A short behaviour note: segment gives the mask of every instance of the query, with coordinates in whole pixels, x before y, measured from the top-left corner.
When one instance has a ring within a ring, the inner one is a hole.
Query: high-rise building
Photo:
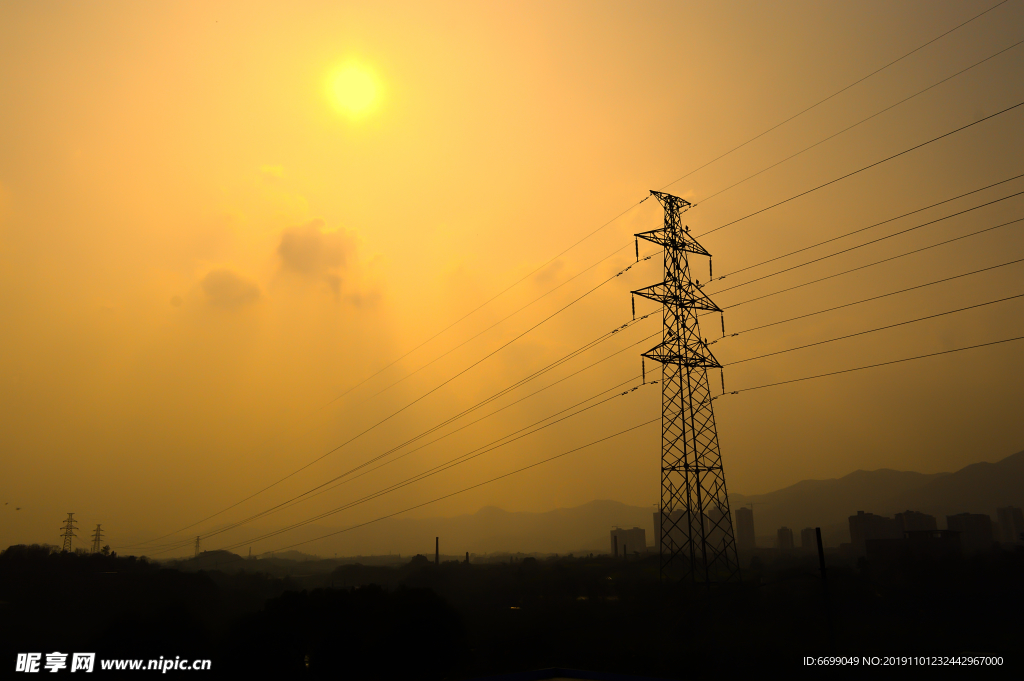
[[[866,540],[871,539],[898,539],[903,538],[903,533],[894,519],[869,513],[858,511],[857,515],[849,517],[850,532],[852,548],[855,554],[864,555],[866,551]]]
[[[907,511],[896,514],[895,520],[900,532],[919,531],[933,531],[937,530],[937,522],[935,517],[924,513],[907,510]]]
[[[735,511],[736,527],[736,538],[738,551],[746,555],[750,555],[753,551],[755,547],[755,536],[753,514],[753,509],[746,507],[740,507]]]
[[[611,530],[610,538],[611,540],[611,551],[614,556],[619,556],[626,557],[627,553],[630,555],[637,553],[646,553],[646,534],[644,528],[634,527],[631,529],[615,528]]]
[[[791,552],[794,547],[794,542],[792,530],[784,526],[777,531],[777,548],[782,552]]]
[[[947,516],[947,530],[960,532],[960,544],[963,552],[967,554],[992,550],[994,539],[991,518],[986,514],[961,513],[956,515]]]
[[[817,553],[817,540],[815,528],[805,528],[800,532],[801,540],[801,550],[808,553]]]
[[[1024,542],[1024,514],[1022,514],[1022,509],[1011,506],[997,509],[997,518],[1001,542],[1018,543]]]

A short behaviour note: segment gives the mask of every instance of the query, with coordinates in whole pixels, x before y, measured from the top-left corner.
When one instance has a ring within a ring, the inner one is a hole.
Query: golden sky
[[[206,517],[298,469],[445,381],[631,263],[633,233],[659,227],[663,214],[647,190],[663,188],[698,204],[685,218],[696,235],[1024,100],[1024,46],[1014,48],[711,200],[702,199],[1024,38],[1024,4],[1013,0],[714,164],[669,186],[677,178],[964,21],[994,3],[923,2],[771,3],[250,3],[5,3],[0,6],[0,395],[0,543],[57,542],[59,521],[74,510],[83,534],[101,522],[113,544],[152,538]],[[1023,347],[1019,342],[722,398],[714,403],[729,488],[747,495],[859,469],[950,470],[1024,449]],[[703,238],[718,275],[1024,173],[1023,107]],[[185,538],[276,504],[378,455],[630,319],[629,291],[660,281],[660,261],[654,258],[615,280],[369,433],[245,504],[182,534]],[[537,512],[607,498],[645,507],[658,501],[659,433],[649,427],[412,513],[455,516],[487,505]],[[1024,305],[1015,300],[725,369],[728,390],[1023,335]],[[729,332],[1024,257],[1020,223],[725,312]],[[651,340],[441,442],[254,525],[271,529],[361,497],[632,378]],[[658,416],[658,386],[649,386],[430,479],[319,522],[325,527],[344,527],[432,499]],[[722,363],[1024,292],[1021,264],[721,341],[713,347]],[[1015,197],[830,260],[720,294],[747,273],[705,289],[721,306],[1023,216],[1024,197]],[[836,243],[852,245],[1024,190],[1024,177]],[[334,399],[630,207],[596,235],[341,399]],[[649,319],[529,386],[540,387],[659,330]],[[394,387],[381,391],[619,248],[623,250]],[[719,336],[718,318],[707,318],[705,336]],[[259,544],[256,551],[287,543],[287,535]],[[706,263],[695,258],[695,278],[706,278]],[[230,544],[229,532],[204,545]]]

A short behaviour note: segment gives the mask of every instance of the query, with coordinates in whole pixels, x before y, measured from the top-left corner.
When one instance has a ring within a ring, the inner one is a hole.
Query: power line
[[[782,381],[756,386],[726,393],[732,395],[759,389],[842,374],[873,368],[897,364],[910,361],[943,355],[1016,341],[1024,339],[1024,335],[955,349],[919,355],[906,358],[862,366],[853,368]],[[715,399],[723,396],[719,395]]]
[[[571,250],[620,218],[641,204],[648,197],[646,197],[617,215],[532,271],[507,287],[480,305],[450,324],[446,327],[382,368],[351,387],[327,403],[325,407],[335,402],[392,366],[409,355],[484,307],[508,291],[537,273]]]
[[[842,176],[829,181],[737,219],[705,232],[696,236],[699,238],[757,215],[840,181],[848,178],[881,164],[954,134],[1024,105],[1023,101],[995,113],[907,149]]]
[[[258,541],[290,531],[370,501],[384,495],[425,479],[507,445],[613,400],[632,393],[644,384],[636,385],[631,389],[615,395],[544,425],[539,424],[567,411],[575,408],[608,392],[619,389],[622,385],[638,380],[641,376],[634,376],[598,394],[501,438],[406,479],[365,496],[280,529],[261,535],[254,539],[248,539],[240,543],[227,546],[225,550],[254,541]],[[529,432],[521,433],[531,428]]]
[[[1008,262],[929,282],[848,303],[785,319],[753,327],[724,336],[722,338],[729,338],[754,331],[809,317],[875,300],[926,287],[968,276],[1024,262],[1024,257]],[[709,346],[723,339],[721,338],[709,343]]]
[[[563,255],[623,216],[638,206],[645,201],[646,197],[620,213],[596,229],[574,243],[564,250],[541,265],[526,275],[504,289],[494,296],[461,317],[457,320],[446,327],[379,370],[348,389],[346,391],[329,402],[328,405],[333,403],[353,390],[379,374],[424,345],[440,335],[479,310],[508,291],[532,276],[546,267]],[[663,190],[684,178],[720,159],[744,146],[801,115],[858,84],[908,57],[927,46],[955,31],[1008,1],[1009,0],[1002,0],[1002,1],[973,17],[940,35],[925,43],[895,60],[876,70],[827,97],[771,128],[738,146],[698,168],[675,180],[662,188]],[[946,81],[957,76],[1006,51],[1020,44],[1019,42],[974,64],[942,80],[887,108],[856,124],[835,134],[838,135],[845,131],[906,101],[928,90],[933,88]],[[834,135],[811,146],[815,146],[835,136]],[[711,196],[713,196],[737,185],[733,185]],[[794,155],[795,156],[812,147],[810,147]],[[708,197],[701,202],[703,202],[713,197]],[[749,177],[739,182],[745,182]],[[384,390],[386,390],[394,385],[393,384]],[[789,158],[779,162],[780,164]],[[530,303],[536,302],[539,298]],[[765,169],[766,170],[775,165]]]
[[[715,293],[721,293],[745,286],[766,279],[818,262],[874,244],[894,237],[968,213],[1024,194],[1024,190],[1001,198],[997,199],[933,220],[911,227],[853,246],[834,252],[830,254],[809,260],[799,264],[728,287],[719,290]]]
[[[463,319],[464,319],[474,312],[478,310],[493,300],[519,283],[526,280],[528,278],[548,265],[555,260],[560,257],[573,248],[581,243],[585,240],[592,236],[602,229],[616,220],[620,217],[634,208],[641,203],[642,203],[642,201],[635,204],[625,211],[624,211],[611,220],[607,222],[597,229],[587,235],[573,244],[568,248],[564,250],[560,253],[552,258],[529,274],[522,278],[505,289],[504,289],[495,296],[490,299],[470,312],[468,313],[458,320],[457,320],[437,334],[436,334],[426,341],[425,341],[412,350],[411,350],[407,353],[398,359],[400,360],[409,354],[416,349],[417,349],[434,338],[435,338],[442,333],[456,324]],[[378,374],[382,371],[390,366],[391,366],[396,362],[399,360],[394,360],[396,361],[394,362],[393,362],[382,369],[376,373],[372,375],[360,383],[355,386],[354,386],[344,393],[333,400],[332,399],[332,403],[338,399],[346,394],[359,385],[361,385],[374,376]],[[302,467],[304,468],[301,468],[297,471],[294,472],[285,478],[290,477],[296,473],[304,469],[306,467]],[[449,381],[452,380],[460,375],[465,372],[460,372],[460,374],[458,374],[450,379],[449,380]],[[477,364],[473,364],[475,365],[472,365],[464,371],[468,371],[468,369],[470,369]],[[403,407],[403,410],[412,404],[416,403],[414,402],[407,405],[405,406],[407,407]],[[320,459],[318,459],[305,466],[307,467],[313,463],[314,463]],[[255,493],[257,494],[261,493],[263,491],[270,488],[264,488],[264,490],[260,490],[262,491]],[[386,418],[385,421],[389,419],[396,414],[391,414],[393,415]],[[447,354],[446,352],[445,355],[450,354],[451,351],[452,353],[452,350],[449,350]],[[486,356],[488,357],[485,357],[481,360],[480,361],[487,359],[490,355]],[[434,389],[435,390],[443,386],[445,384],[442,384],[442,386],[438,386],[438,387]],[[563,283],[559,285],[559,286],[563,285],[569,282],[563,282]],[[339,448],[343,446],[348,443],[345,443],[341,445],[340,444]],[[903,57],[908,56],[913,53],[908,53],[908,55],[903,55],[905,56]],[[426,397],[426,395],[422,395],[420,399],[421,399],[424,397]],[[933,41],[939,39],[937,38],[930,42],[935,42]],[[513,341],[518,339],[519,337],[515,338],[517,339],[513,339]],[[506,346],[501,346],[503,347],[498,349],[499,350]],[[526,332],[528,332],[533,329],[531,327],[531,329]],[[437,361],[438,358],[432,361]],[[252,498],[253,497],[248,497],[246,500],[250,498]],[[972,19],[968,21],[973,21],[973,19]],[[431,393],[427,393],[428,396]],[[991,10],[986,10],[986,12],[989,11]],[[929,44],[931,43],[926,43],[926,45]],[[874,74],[869,74],[869,76],[872,75]],[[604,282],[601,284],[606,283],[608,282]],[[853,85],[849,86],[847,87],[853,87],[851,86]],[[589,270],[591,268],[586,268]],[[490,327],[488,328],[494,328],[492,327],[494,326]],[[363,431],[364,433],[368,431]],[[274,483],[275,485],[279,483]],[[584,272],[587,271],[587,270],[584,270]],[[575,275],[578,276],[579,276],[579,274]],[[359,437],[359,435],[355,436],[358,437]],[[970,22],[966,22],[964,23],[968,23]],[[951,30],[955,30],[957,29],[953,29]],[[920,49],[922,48],[918,48],[916,49]],[[882,68],[886,68],[888,67],[884,67]],[[536,299],[535,301],[532,302],[536,302]],[[461,344],[460,346],[457,347],[461,347]],[[447,382],[446,380],[445,385]],[[985,12],[981,13],[984,14],[984,13]],[[583,272],[579,273],[582,274],[582,273]],[[550,293],[550,292],[551,291],[547,292]],[[429,392],[433,392],[433,390],[432,391]],[[380,422],[383,423],[383,422],[384,421]],[[360,436],[362,434],[361,432]],[[326,456],[326,455],[327,454],[323,455]],[[938,36],[941,37],[943,36]],[[920,46],[923,47],[925,46]],[[902,56],[901,59],[903,58]],[[891,62],[894,63],[896,62]],[[593,266],[590,267],[592,268]],[[559,287],[554,287],[557,288]],[[543,294],[546,295],[548,294]],[[524,308],[519,308],[522,309]],[[537,327],[532,327],[535,328]],[[476,337],[475,335],[474,338]],[[423,368],[422,366],[421,369]],[[377,426],[372,426],[375,427]],[[329,451],[328,454],[330,453]]]
[[[802,115],[860,83],[892,66],[940,39],[977,19],[1008,1],[1002,1],[916,48],[870,73],[854,82],[781,122],[719,156],[680,177],[661,188],[662,191],[674,184],[719,160]]]
[[[627,322],[566,355],[510,386],[477,403],[473,406],[401,444],[388,452],[389,453],[408,445],[481,407],[570,360],[582,353],[611,338],[616,334],[648,317],[644,316]],[[143,545],[152,543],[173,535],[209,520],[251,499],[308,467],[348,443],[343,443],[312,462],[276,482],[229,506],[207,517],[167,534],[139,544]],[[585,294],[592,292],[609,281],[631,269],[631,265]],[[643,259],[648,259],[653,256],[648,256]]]
[[[592,442],[516,470],[463,489],[372,520],[314,538],[276,549],[274,551],[285,550],[340,534],[419,508],[527,470],[621,435],[644,426],[659,422],[659,417],[620,432]],[[726,393],[732,394],[830,376],[900,363],[1020,340],[1024,339],[1024,336],[1020,336],[966,347],[926,354],[832,372],[756,386]],[[282,531],[277,531],[264,537],[248,540],[237,545],[249,543],[282,533]],[[711,399],[717,399],[720,395]],[[228,549],[236,547],[232,545]]]
[[[994,227],[984,229],[977,232],[952,239],[943,242],[919,249],[917,249],[913,251],[889,258],[871,263],[867,265],[856,268],[843,272],[826,277],[810,282],[796,286],[769,294],[765,296],[761,296],[757,298],[744,301],[740,303],[735,304],[731,306],[726,306],[726,309],[737,306],[763,298],[790,290],[815,283],[844,274],[871,266],[877,264],[902,257],[908,255],[935,247],[941,245],[964,238],[986,232],[1004,226],[1018,222],[1022,219],[1024,219],[1024,218],[1022,218],[1017,220],[1011,221],[1007,223],[1003,223],[1002,225],[998,225]],[[250,499],[266,490],[275,485],[278,484],[284,480],[316,462],[317,461],[323,458],[337,449],[343,446],[348,443],[343,443],[343,444],[333,450],[330,451],[320,457],[309,464],[287,476],[260,491],[240,501],[233,505],[226,508],[219,512],[208,517],[189,526],[188,527],[190,527],[205,521],[230,509],[249,499]],[[605,284],[612,279],[616,277],[629,270],[631,266],[625,269],[614,276],[602,282],[596,287],[592,289],[586,293],[582,296],[571,303],[569,305],[573,304],[598,288],[599,288]],[[520,336],[524,335],[534,328],[536,328],[536,325],[519,336],[517,338],[522,337]],[[548,319],[550,319],[550,317],[549,317],[541,322],[540,321],[541,324]],[[404,409],[411,405],[406,405],[407,406],[402,408]],[[151,541],[156,541],[160,539],[158,538],[154,540]],[[417,399],[423,399],[421,398],[427,396],[425,395],[420,398]],[[467,367],[467,369],[462,372],[463,373],[467,370],[469,369]],[[512,339],[514,340],[509,342],[510,343],[517,339]],[[494,351],[495,352],[503,348],[499,348],[498,350]],[[567,308],[562,308],[562,310],[566,309]],[[558,312],[554,313],[558,315]],[[183,529],[187,529],[187,526],[186,528],[181,528]],[[171,536],[169,535],[163,535],[166,536]],[[453,379],[449,379],[449,381],[451,380]],[[486,359],[486,356],[485,358],[482,359]],[[559,312],[561,311],[560,309]],[[506,346],[501,346],[504,347]],[[495,353],[490,353],[493,354]],[[479,360],[482,361],[484,360]],[[170,533],[173,534],[175,533]],[[146,543],[148,542],[143,542]]]
[[[811,285],[880,264],[898,259],[957,241],[985,233],[1013,224],[1021,222],[1024,218],[1020,218],[953,238],[927,246],[902,253],[898,255],[874,261],[870,263],[807,282],[748,299],[732,305],[721,306],[725,309],[730,309],[776,295]]]
[[[550,423],[540,426],[540,424],[609,392],[620,389],[622,385],[638,380],[641,376],[635,376],[584,400],[491,442],[393,485],[331,510],[321,513],[289,526],[243,541],[240,545],[253,541],[259,541],[286,532],[363,503],[422,479],[443,471],[540,431],[638,389],[642,384],[624,392],[614,395]],[[261,515],[266,514],[298,499],[298,496],[273,508],[224,528],[201,536],[207,538],[239,526]],[[513,437],[532,428],[529,432]],[[235,548],[233,544],[225,549]],[[172,546],[167,551],[176,548]]]
[[[414,510],[480,487],[525,471],[609,440],[648,425],[661,421],[659,417],[599,439],[532,464],[448,494],[360,524],[314,538],[276,549],[273,551],[281,551],[289,549],[315,541],[340,534]]]
[[[429,442],[406,452],[385,463],[352,477],[348,482],[424,448],[496,414],[544,391],[568,379],[632,348],[649,340],[659,334],[655,333],[648,336],[562,378],[532,393],[506,405],[482,417]],[[338,476],[324,484],[328,484],[353,473],[381,459],[400,448],[396,447],[390,451],[376,457]],[[322,485],[314,489],[319,489]]]
[[[343,442],[312,461],[255,494],[261,493],[298,473],[347,445],[383,424],[485,361],[513,343],[522,338],[559,314],[588,296],[631,268],[632,264],[615,275],[609,277],[559,309],[470,365],[376,423]]]
[[[994,304],[1024,297],[1024,293],[1007,297],[930,315],[858,332],[782,350],[727,363],[723,366],[731,366],[768,357],[838,341],[910,324],[940,317],[960,312],[979,308]]]
[[[1024,40],[1021,40],[957,72],[893,104],[789,156],[743,179],[716,192],[693,204],[696,207],[729,190],[755,177],[824,143],[922,94],[1000,55],[1009,50],[1022,44]]]
[[[838,276],[869,267],[874,265],[879,264],[900,258],[919,252],[933,248],[939,246],[944,245],[948,243],[972,236],[987,232],[1005,226],[1019,222],[1024,219],[1024,218],[1020,218],[1015,220],[988,228],[980,230],[970,234],[957,237],[935,244],[911,251],[895,256],[876,261],[865,265],[842,272],[825,277],[809,282],[777,291],[766,295],[744,301],[735,304],[730,306],[725,306],[725,309],[736,307],[741,305],[768,297],[791,290],[813,284],[818,282],[837,277]],[[273,485],[267,487],[253,495],[221,511],[203,520],[207,520],[211,517],[214,517],[225,511],[230,509],[247,500],[252,498],[263,491],[273,486]],[[595,290],[609,281],[615,277],[612,277],[605,281],[600,284],[589,292],[583,295],[584,296]],[[287,478],[284,478],[273,484],[275,485]],[[300,471],[296,471],[288,476],[289,477]],[[332,452],[329,452],[320,457],[321,458]],[[306,468],[317,460],[305,466]],[[627,269],[622,271],[628,271],[629,268],[626,268]],[[335,450],[331,450],[333,453],[337,448]],[[338,447],[344,446],[344,444]],[[198,522],[203,522],[202,520]],[[182,529],[187,529],[186,527]],[[169,536],[168,534],[164,536]],[[619,276],[618,274],[615,276]],[[621,274],[622,272],[618,273]],[[199,524],[195,523],[193,524]]]
[[[407,379],[490,330],[539,301],[562,286],[568,283],[627,248],[628,244],[616,249],[600,260],[558,285],[489,326],[463,342],[431,360],[414,371],[387,386],[373,396],[379,395]],[[646,256],[643,260],[650,260],[655,254]]]
[[[390,450],[303,493],[249,517],[203,535],[208,537],[239,526],[275,511],[306,500],[344,484],[437,442],[453,434],[500,412],[548,389],[561,382],[608,360],[635,346],[645,342],[656,334],[652,334],[593,363],[547,386],[496,410],[485,416],[416,448],[406,452],[395,458],[347,480],[342,479],[400,449],[404,444]],[[525,428],[533,427],[555,416],[592,400],[635,379],[631,379],[596,394],[578,403],[544,418]],[[523,430],[519,429],[483,447],[488,447]],[[338,483],[329,487],[333,483]]]
[[[620,386],[640,378],[638,375],[562,410],[469,452],[412,477],[337,508],[317,515],[313,517],[256,539],[259,540],[306,525],[406,486],[454,466],[544,429],[550,426],[589,410],[606,402],[629,393],[625,392],[608,398],[558,420],[535,429],[518,437],[512,437],[561,414],[576,408],[608,392],[617,390]],[[1024,297],[1024,293],[922,317],[842,336],[727,363],[725,367],[786,353],[897,327]],[[226,527],[203,535],[207,538],[235,528],[277,510],[288,507],[310,493],[306,492],[264,511]],[[347,475],[346,473],[310,491],[314,491]],[[413,452],[405,452],[404,456]]]
[[[964,197],[1023,177],[1024,173],[1014,176],[956,196],[923,207],[849,232],[794,250],[784,254],[743,267],[708,281],[719,281],[731,276],[784,258],[841,239],[908,216]]]

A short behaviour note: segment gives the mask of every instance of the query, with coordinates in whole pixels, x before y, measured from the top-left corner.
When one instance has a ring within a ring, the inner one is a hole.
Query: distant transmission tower
[[[739,578],[739,565],[714,416],[707,369],[721,368],[699,331],[698,312],[722,312],[690,277],[689,254],[711,255],[689,235],[689,229],[681,224],[681,216],[692,204],[674,195],[651,191],[665,209],[664,228],[634,235],[664,247],[664,281],[631,293],[663,304],[663,338],[661,343],[641,356],[662,363],[662,426],[660,522],[654,531],[659,535],[661,575],[706,582],[724,581]]]
[[[195,542],[195,557],[199,557],[198,556],[200,552],[200,536],[197,536]]]
[[[100,553],[101,549],[102,539],[102,534],[101,525],[97,524],[95,531],[94,529],[92,548],[92,553]]]
[[[68,516],[63,527],[61,528],[63,532],[63,552],[70,552],[72,549],[72,539],[77,536],[74,532],[74,530],[78,529],[74,524],[73,513],[68,513]]]

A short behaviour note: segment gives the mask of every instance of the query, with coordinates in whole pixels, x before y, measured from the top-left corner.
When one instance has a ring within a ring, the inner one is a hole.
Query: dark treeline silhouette
[[[724,670],[800,672],[803,655],[914,655],[995,654],[1013,666],[1021,632],[1018,616],[1024,606],[1024,551],[1002,551],[965,558],[838,563],[833,558],[828,571],[828,598],[834,627],[831,646],[816,555],[793,555],[745,561],[742,582],[714,587],[658,581],[657,556],[626,561],[599,556],[512,560],[502,564],[440,563],[418,556],[397,567],[349,564],[301,579],[273,577],[259,572],[261,560],[241,561],[242,570],[186,572],[132,557],[55,553],[50,548],[15,546],[0,554],[0,639],[8,672],[17,652],[96,652],[99,658],[190,657],[214,660],[209,678],[235,677],[387,679],[400,677],[462,679],[554,667],[663,678],[686,678]]]

